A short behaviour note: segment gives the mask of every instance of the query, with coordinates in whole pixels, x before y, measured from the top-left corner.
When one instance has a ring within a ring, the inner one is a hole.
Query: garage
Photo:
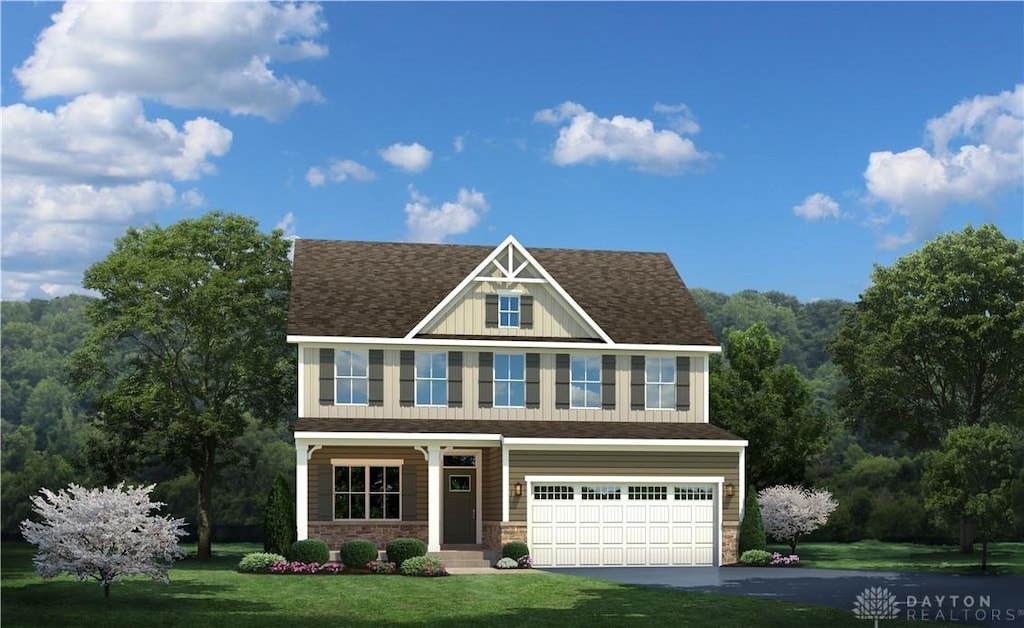
[[[701,478],[704,482],[677,482],[647,478],[610,481],[600,478],[581,480],[577,478],[528,478],[528,529],[529,545],[535,567],[653,566],[711,566],[716,564],[716,545],[719,516],[717,493],[721,478]]]

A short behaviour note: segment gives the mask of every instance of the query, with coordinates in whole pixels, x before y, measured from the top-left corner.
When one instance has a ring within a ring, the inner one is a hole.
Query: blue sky
[[[666,251],[689,286],[732,292],[746,288],[782,290],[804,299],[855,298],[868,284],[873,263],[888,264],[941,232],[990,221],[1011,237],[1024,239],[1024,3],[953,3],[355,4],[112,4],[1,3],[3,78],[3,299],[44,297],[80,291],[81,273],[130,225],[167,224],[214,209],[242,213],[301,238],[438,241],[496,245],[511,232],[526,246]]]

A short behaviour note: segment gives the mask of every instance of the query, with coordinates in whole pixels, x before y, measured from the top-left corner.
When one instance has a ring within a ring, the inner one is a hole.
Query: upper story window
[[[600,409],[602,405],[601,392],[601,356],[575,356],[571,356],[570,374],[570,407],[583,409],[588,408]]]
[[[499,327],[512,328],[520,328],[520,297],[516,294],[499,294],[498,303]]]
[[[447,352],[425,352],[417,351],[415,355],[415,402],[417,406],[447,406]]]
[[[647,356],[645,360],[645,392],[647,409],[676,409],[676,366],[674,357],[655,357]]]
[[[494,398],[493,403],[494,407],[512,407],[521,408],[525,407],[525,356],[521,354],[503,354],[497,353],[493,355],[494,363]]]
[[[335,400],[336,404],[353,405],[368,405],[368,350],[335,350],[335,358],[336,391]]]

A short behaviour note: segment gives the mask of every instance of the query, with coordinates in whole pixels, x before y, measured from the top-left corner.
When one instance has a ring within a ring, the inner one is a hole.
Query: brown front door
[[[477,544],[476,532],[477,476],[477,468],[445,468],[443,475],[443,528],[442,543],[451,545],[458,544]]]

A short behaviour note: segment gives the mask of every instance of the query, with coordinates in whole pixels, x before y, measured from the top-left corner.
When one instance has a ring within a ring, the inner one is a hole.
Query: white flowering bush
[[[519,567],[518,561],[514,559],[507,557],[503,557],[496,563],[495,567],[499,569],[518,569]]]
[[[809,489],[797,486],[781,485],[765,488],[758,493],[758,500],[766,534],[778,541],[790,544],[791,554],[795,554],[798,539],[824,525],[828,518],[838,505],[829,491],[822,489]]]
[[[144,575],[163,582],[168,582],[167,572],[174,560],[180,559],[185,554],[177,543],[184,534],[184,520],[158,516],[154,512],[164,504],[150,501],[150,494],[155,486],[133,487],[121,483],[115,488],[88,489],[74,484],[55,493],[45,488],[40,490],[41,495],[32,496],[33,509],[41,521],[24,520],[20,526],[23,537],[39,549],[33,561],[37,573],[45,578],[67,573],[81,580],[96,579],[101,583],[105,596],[109,598],[111,582],[129,575]]]

